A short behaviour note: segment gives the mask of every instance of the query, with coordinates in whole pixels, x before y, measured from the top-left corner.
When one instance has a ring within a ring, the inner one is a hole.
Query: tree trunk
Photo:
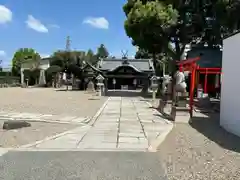
[[[174,100],[176,99],[176,95],[175,88],[176,80],[174,76],[176,72],[177,68],[177,64],[176,62],[181,60],[182,53],[184,52],[185,46],[184,44],[183,49],[180,48],[180,44],[177,38],[175,40],[175,47],[176,51],[175,58],[177,59],[173,59],[172,63],[171,64],[172,68],[171,66],[172,72],[172,103],[175,104]]]
[[[153,53],[153,65],[155,70],[155,74],[157,77],[161,77],[161,73],[159,65],[158,61],[157,63],[156,53]],[[159,96],[161,93],[161,85],[162,84],[158,83],[158,87],[156,95]]]

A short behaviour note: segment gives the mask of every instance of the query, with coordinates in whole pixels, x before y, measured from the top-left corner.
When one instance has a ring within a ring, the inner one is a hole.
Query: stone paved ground
[[[48,136],[52,136],[66,131],[72,129],[76,127],[76,125],[70,124],[49,123],[35,122],[31,122],[31,127],[21,128],[22,129],[8,130],[9,131],[2,129],[3,122],[4,121],[0,120],[0,147],[5,148],[12,148],[27,144],[32,143],[36,141],[41,140],[47,137]]]
[[[99,116],[93,124],[77,128],[68,133],[63,136],[42,142],[35,145],[31,145],[33,149],[63,149],[68,150],[72,149],[85,150],[110,150],[114,151],[117,150],[148,151],[151,147],[153,151],[172,127],[172,123],[162,118],[158,112],[150,107],[150,105],[138,97],[110,97],[105,107]]]
[[[0,88],[0,111],[8,113],[10,112],[17,113],[25,113],[40,114],[55,115],[68,116],[89,117],[93,116],[103,104],[107,98],[103,97],[101,99],[93,98],[93,94],[79,91],[57,91],[51,88]]]
[[[219,127],[219,119],[217,115],[210,118],[204,117],[200,114],[195,114],[195,117],[191,125],[183,124],[178,124],[174,126],[173,130],[159,147],[159,152],[158,153],[165,170],[167,172],[169,180],[240,180],[240,138],[226,132],[226,131]]]

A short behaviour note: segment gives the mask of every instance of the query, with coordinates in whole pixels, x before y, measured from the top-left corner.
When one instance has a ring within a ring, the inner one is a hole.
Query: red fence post
[[[205,72],[204,85],[204,93],[207,93],[207,83],[208,77],[207,79],[208,73],[208,68],[206,68]]]
[[[190,116],[192,119],[193,115],[193,100],[194,96],[195,82],[196,67],[196,66],[195,62],[192,66],[192,68],[191,73],[192,73],[191,77],[190,92],[190,103],[189,101],[190,109]]]

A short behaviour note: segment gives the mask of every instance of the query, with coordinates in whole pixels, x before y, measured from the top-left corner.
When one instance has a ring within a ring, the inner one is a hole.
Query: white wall
[[[240,136],[240,73],[239,75],[240,69],[240,34],[237,34],[233,36],[228,38],[223,41],[223,52],[222,67],[222,71],[223,75],[222,76],[221,97],[221,101],[220,122],[221,126],[226,129],[226,130],[239,136]]]
[[[39,68],[45,70],[49,68],[50,66],[50,64],[48,60],[45,60],[41,62],[39,66]]]

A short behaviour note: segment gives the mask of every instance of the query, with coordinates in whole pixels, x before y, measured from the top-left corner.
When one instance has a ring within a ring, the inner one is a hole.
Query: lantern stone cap
[[[150,80],[157,80],[161,78],[159,77],[158,77],[155,75],[153,75]]]
[[[100,74],[99,74],[96,79],[99,80],[104,80],[104,77]]]

